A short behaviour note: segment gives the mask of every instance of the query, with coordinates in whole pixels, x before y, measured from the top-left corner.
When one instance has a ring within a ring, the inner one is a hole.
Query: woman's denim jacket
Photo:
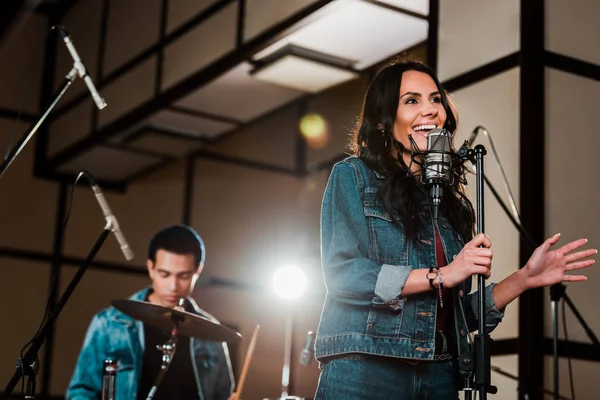
[[[143,322],[134,320],[111,306],[95,315],[88,329],[71,382],[67,391],[66,399],[100,399],[102,387],[102,367],[105,359],[110,358],[118,361],[116,384],[116,399],[138,399],[138,385],[141,377],[144,347],[144,339]],[[234,387],[234,379],[226,343],[213,342],[190,338],[191,357],[198,388],[198,398],[202,400],[226,400],[230,395]],[[194,301],[187,298],[195,313],[215,321],[214,317],[200,309]],[[147,297],[149,287],[132,295],[131,300],[144,301]],[[161,358],[160,352],[156,351],[156,357]]]
[[[329,179],[322,204],[321,235],[323,270],[327,291],[316,340],[316,358],[324,363],[331,356],[349,353],[362,353],[418,360],[432,360],[435,352],[435,329],[438,292],[433,290],[403,298],[402,291],[411,269],[426,268],[436,265],[433,222],[429,212],[423,212],[420,216],[426,228],[415,243],[405,239],[402,228],[393,222],[379,198],[378,192],[384,180],[383,176],[370,169],[358,157],[350,157],[335,165]],[[454,307],[454,323],[459,353],[468,350],[467,333],[477,329],[478,293],[470,294],[472,280],[468,279],[454,290],[453,304],[443,304]],[[438,228],[447,260],[453,260],[465,244],[459,235],[452,230],[447,220],[441,214],[438,219]],[[486,326],[490,332],[502,320],[503,314],[494,307],[491,283],[485,290]],[[419,189],[414,197],[427,204],[427,197]]]

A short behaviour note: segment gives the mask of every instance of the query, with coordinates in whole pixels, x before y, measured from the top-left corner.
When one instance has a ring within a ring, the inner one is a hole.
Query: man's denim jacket
[[[101,399],[103,361],[108,358],[118,360],[116,384],[116,399],[137,399],[139,382],[141,377],[144,347],[144,338],[143,323],[133,319],[114,308],[110,307],[95,315],[89,326],[71,382],[67,391],[66,399]],[[234,387],[234,379],[226,343],[207,341],[194,338],[182,338],[179,340],[190,340],[191,357],[198,388],[198,398],[202,400],[226,400],[230,395]],[[192,299],[188,299],[195,313],[217,322],[214,317],[200,309]],[[147,298],[149,287],[130,296],[131,300],[143,301]],[[161,353],[156,350],[156,356],[160,361]]]
[[[423,212],[419,217],[425,221],[425,229],[415,243],[406,239],[400,226],[394,223],[379,198],[378,192],[384,180],[383,176],[370,169],[358,157],[349,157],[334,166],[323,198],[321,222],[322,263],[327,292],[315,344],[318,361],[326,361],[327,357],[348,353],[362,353],[418,360],[430,360],[434,357],[436,315],[438,292],[433,290],[403,298],[402,291],[411,270],[436,265],[433,221],[429,212]],[[468,349],[467,334],[477,329],[478,293],[470,294],[472,280],[468,279],[454,290],[453,304],[444,303],[444,307],[454,306],[454,324],[460,354]],[[459,253],[464,244],[462,238],[452,230],[444,215],[438,217],[438,227],[446,259],[450,261]],[[490,332],[502,320],[503,314],[495,308],[491,284],[485,288],[486,327]],[[420,189],[413,197],[427,204],[427,197]]]

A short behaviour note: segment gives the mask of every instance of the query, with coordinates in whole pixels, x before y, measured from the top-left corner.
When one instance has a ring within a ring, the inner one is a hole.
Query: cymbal
[[[146,302],[130,300],[114,300],[111,303],[116,309],[133,318],[166,332],[172,332],[174,319],[178,321],[178,334],[182,336],[189,336],[211,341],[223,342],[231,342],[240,341],[242,338],[241,334],[219,323],[193,313],[178,310]]]

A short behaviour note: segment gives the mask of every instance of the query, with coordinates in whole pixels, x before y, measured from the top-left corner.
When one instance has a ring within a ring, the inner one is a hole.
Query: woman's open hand
[[[595,260],[586,258],[595,255],[598,251],[595,249],[590,249],[573,252],[587,243],[587,239],[579,239],[566,244],[559,248],[553,250],[550,248],[560,240],[560,234],[556,234],[547,240],[535,250],[527,263],[523,269],[526,277],[528,287],[533,288],[547,286],[566,281],[572,282],[581,281],[588,279],[583,275],[567,275],[566,272],[577,270],[588,267],[595,263]]]

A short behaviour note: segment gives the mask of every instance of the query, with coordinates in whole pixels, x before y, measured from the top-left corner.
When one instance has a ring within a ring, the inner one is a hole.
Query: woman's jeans
[[[419,399],[454,400],[458,399],[459,381],[459,375],[455,360],[439,361],[416,361],[369,355],[353,354],[335,358],[323,365],[316,393],[315,400],[411,400]]]

